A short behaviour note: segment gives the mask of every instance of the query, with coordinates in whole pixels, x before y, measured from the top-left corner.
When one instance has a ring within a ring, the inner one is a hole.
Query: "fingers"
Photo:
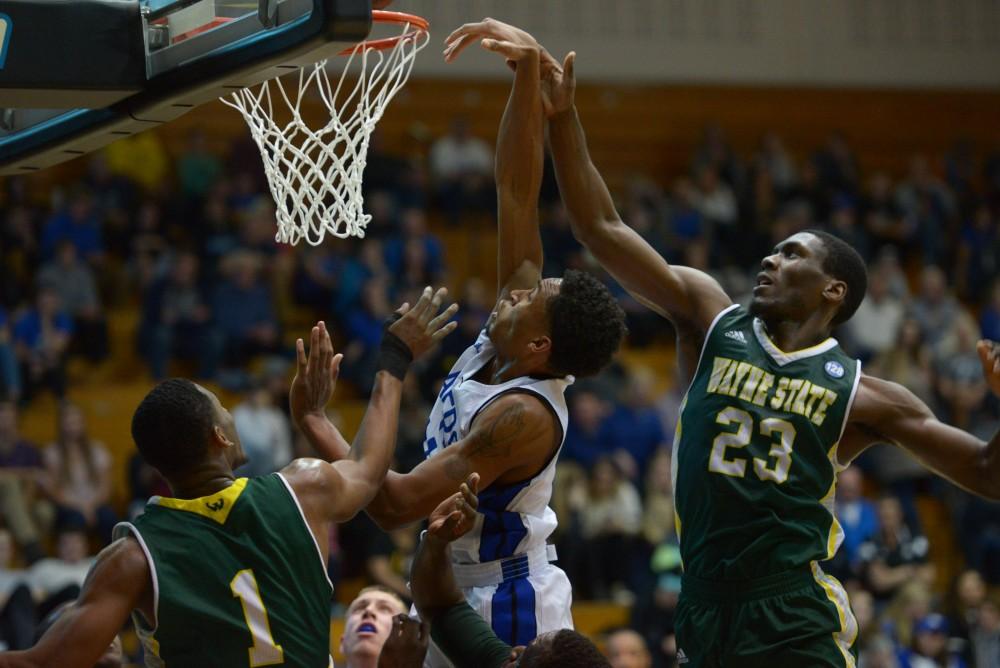
[[[458,303],[453,303],[428,323],[428,329],[433,330],[439,329],[449,322],[452,319],[459,309]]]
[[[410,309],[412,318],[413,317],[420,319],[431,303],[432,295],[432,289],[430,286],[426,286],[423,290],[420,297],[415,305]]]
[[[448,293],[447,288],[443,287],[432,293],[432,286],[425,287],[420,299],[413,310],[413,314],[423,325],[427,325],[430,321],[438,312],[440,307]]]
[[[461,510],[455,510],[449,514],[442,525],[442,533],[444,537],[449,540],[454,536],[455,530],[462,522],[465,516]]]
[[[297,374],[301,376],[305,376],[307,362],[303,339],[299,337],[296,341],[296,352]]]
[[[472,33],[466,35],[450,44],[443,53],[445,62],[451,62],[467,47],[479,39],[483,35],[476,33]]]
[[[469,476],[465,484],[474,496],[478,494],[478,488],[480,480],[480,474],[473,472]]]
[[[404,302],[398,309],[396,309],[395,313],[401,316],[405,315],[410,310],[410,306],[408,302]]]
[[[319,337],[319,326],[314,326],[311,331],[309,348],[306,365],[306,376],[311,375],[315,370],[318,361]]]
[[[988,373],[996,373],[1000,372],[1000,357],[997,353],[996,344],[988,340],[980,340],[977,344],[977,349],[983,368]]]
[[[470,35],[475,39],[478,36],[490,35],[499,37],[504,28],[511,28],[503,23],[490,18],[486,18],[482,21],[466,23],[456,29],[446,37],[445,42],[448,45],[452,45]]]
[[[331,380],[335,381],[339,376],[340,366],[343,359],[343,354],[339,353],[333,356],[333,360],[331,366]]]
[[[319,329],[319,348],[318,346],[319,362],[317,371],[322,372],[326,372],[329,368],[332,361],[333,352],[332,343],[324,321],[320,321],[317,325]]]
[[[438,342],[456,329],[459,323],[453,320],[454,315],[458,312],[458,304],[452,304],[427,325],[427,331],[432,332],[431,339],[434,343]]]
[[[478,490],[479,478],[478,474],[474,473],[469,476],[467,481],[460,486],[460,495],[458,498],[459,501],[470,509],[474,515],[478,508]]]
[[[430,625],[426,619],[420,619],[419,636],[420,643],[425,646],[428,642],[429,638]]]
[[[530,56],[533,53],[538,53],[537,49],[508,41],[489,38],[481,40],[481,45],[487,50],[500,54],[509,60],[518,61]]]
[[[563,66],[564,80],[575,84],[575,61],[576,55],[575,51],[571,51],[567,55],[564,60]]]
[[[443,327],[432,334],[431,339],[433,343],[437,343],[457,329],[458,324],[455,320],[448,323]]]
[[[430,303],[430,307],[421,315],[429,321],[439,310],[442,303],[447,296],[448,292],[447,288],[442,287],[435,292]]]

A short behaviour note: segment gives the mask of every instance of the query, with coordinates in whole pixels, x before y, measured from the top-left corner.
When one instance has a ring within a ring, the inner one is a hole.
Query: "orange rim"
[[[359,51],[371,49],[378,50],[384,50],[393,47],[403,40],[414,39],[421,34],[427,32],[429,27],[428,21],[422,17],[416,15],[400,12],[381,10],[372,10],[372,23],[409,25],[411,29],[401,35],[373,40],[363,41],[352,47],[348,47],[339,53],[340,56],[349,56]]]

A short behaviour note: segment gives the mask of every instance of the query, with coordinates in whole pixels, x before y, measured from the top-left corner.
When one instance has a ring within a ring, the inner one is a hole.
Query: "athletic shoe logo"
[[[824,365],[824,369],[827,374],[833,378],[838,379],[842,378],[845,374],[845,369],[838,361],[829,361]]]
[[[678,648],[676,658],[678,664],[685,664],[689,663],[689,660],[685,653],[682,649]]]
[[[724,335],[726,337],[744,344],[748,343],[743,332],[738,330],[725,331]]]
[[[206,507],[211,511],[216,512],[220,510],[224,507],[225,503],[224,499],[219,499],[214,502],[205,502]]]
[[[0,12],[0,70],[3,69],[12,33],[12,19],[6,14]]]

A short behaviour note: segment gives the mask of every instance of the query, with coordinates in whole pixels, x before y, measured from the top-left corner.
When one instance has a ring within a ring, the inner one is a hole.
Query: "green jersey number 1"
[[[746,411],[736,407],[730,406],[719,412],[715,420],[717,424],[730,428],[736,424],[736,431],[729,431],[721,433],[714,439],[709,464],[709,471],[733,477],[743,478],[746,474],[747,458],[735,457],[727,457],[727,449],[741,449],[748,445],[753,437],[754,425],[753,417]],[[769,460],[753,458],[754,471],[761,480],[782,483],[787,479],[791,465],[791,456],[796,430],[792,424],[780,418],[771,417],[761,420],[759,430],[762,435],[773,440],[769,453]]]
[[[249,665],[253,668],[280,664],[284,663],[282,647],[275,644],[270,628],[266,609],[262,600],[257,582],[252,569],[245,569],[238,572],[231,581],[230,586],[234,596],[240,599],[246,621],[253,639],[253,645],[249,650]]]

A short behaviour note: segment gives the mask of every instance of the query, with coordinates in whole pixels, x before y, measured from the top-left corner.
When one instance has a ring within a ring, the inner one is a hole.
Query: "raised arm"
[[[707,274],[694,268],[671,266],[636,232],[621,220],[605,183],[590,157],[584,132],[575,107],[571,104],[549,117],[549,136],[558,185],[569,214],[574,235],[624,288],[638,300],[661,315],[678,324],[689,325],[704,333],[718,313],[732,303],[719,284]],[[567,81],[563,86],[569,86],[573,76],[573,59],[569,58],[562,75]]]
[[[76,604],[70,608],[58,619],[33,648],[23,651],[0,654],[0,668],[92,668],[104,654],[134,609],[144,610],[147,615],[152,615],[152,590],[149,567],[140,547],[134,540],[126,538],[114,542],[100,554],[86,580]]]
[[[575,82],[574,72],[575,54],[569,53],[562,66],[541,48],[540,65],[542,104],[549,123],[549,136],[560,192],[570,213],[575,236],[632,295],[655,311],[690,330],[704,332],[717,314],[732,302],[716,281],[703,272],[689,268],[671,266],[635,232],[621,221],[604,181],[590,159],[585,136],[574,106]],[[449,36],[445,57],[450,61],[474,41],[483,40],[487,49],[496,40],[514,43],[524,47],[540,47],[529,33],[494,19],[486,19],[476,23],[465,24]]]
[[[1000,500],[1000,432],[987,442],[938,420],[924,403],[908,390],[898,384],[863,375],[849,419],[848,427],[838,449],[840,462],[847,462],[873,443],[888,442],[905,449],[929,469],[972,493],[994,500]],[[979,351],[988,382],[995,393],[1000,395],[1000,357],[993,343],[980,342]]]
[[[515,69],[514,83],[499,126],[495,163],[495,176],[498,204],[498,287],[502,296],[512,290],[532,288],[540,280],[543,263],[543,250],[539,231],[538,204],[543,172],[544,148],[544,118],[541,103],[538,48],[494,39],[483,40],[484,47],[505,56]]]
[[[486,407],[475,419],[467,436],[423,461],[407,475],[389,472],[382,487],[366,511],[380,527],[387,530],[422,520],[473,471],[478,472],[482,486],[488,486],[495,481],[514,482],[528,478],[551,456],[562,437],[553,414],[536,396],[525,393],[511,393],[501,396]]]
[[[324,411],[339,364],[324,326],[319,326],[318,347],[311,348],[304,375],[314,381],[301,388],[307,399],[296,396],[293,388],[292,403],[296,422],[325,459],[297,459],[282,471],[299,497],[307,517],[339,521],[349,519],[370,502],[383,482],[394,452],[403,379],[410,361],[421,354],[454,329],[455,323],[450,321],[457,308],[453,305],[437,315],[446,290],[442,289],[433,295],[427,287],[417,304],[411,310],[405,305],[397,313],[401,316],[387,328],[379,357],[379,366],[366,412],[353,443],[345,452],[346,441],[326,418]],[[310,404],[314,409],[302,412],[302,406]],[[302,353],[299,345],[299,365],[302,369]],[[322,378],[330,379],[329,383],[320,382]]]

